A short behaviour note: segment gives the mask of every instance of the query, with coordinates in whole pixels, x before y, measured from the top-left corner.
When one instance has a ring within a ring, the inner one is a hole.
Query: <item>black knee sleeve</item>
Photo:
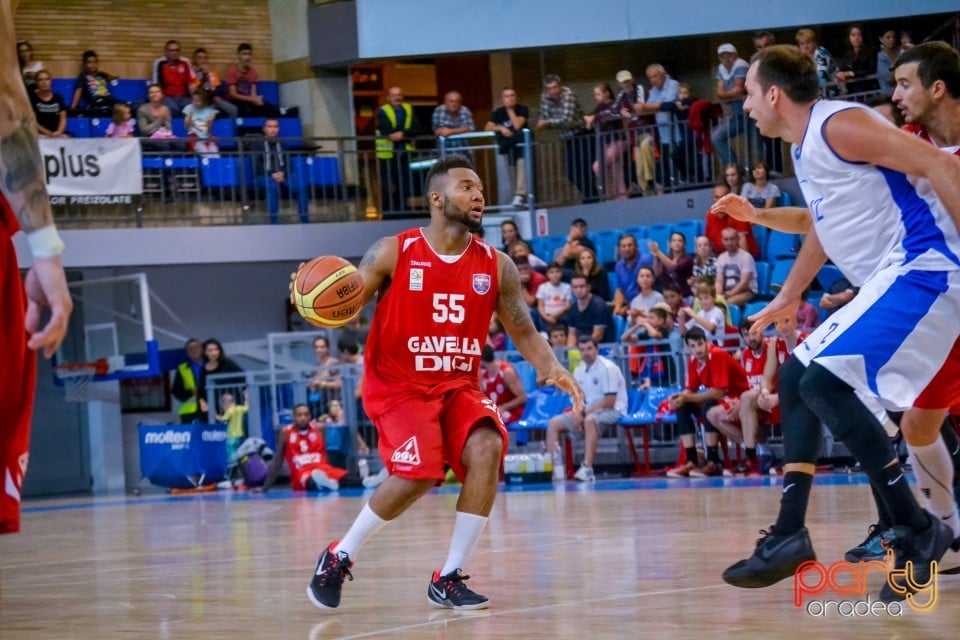
[[[800,394],[800,382],[807,370],[805,366],[795,358],[791,357],[780,368],[778,376],[778,392],[780,404],[785,464],[798,463],[815,464],[820,452],[823,436],[821,423],[819,419],[804,402]]]
[[[688,402],[682,405],[676,410],[678,431],[680,435],[691,435],[695,434],[694,417],[698,415],[698,408],[696,404]]]

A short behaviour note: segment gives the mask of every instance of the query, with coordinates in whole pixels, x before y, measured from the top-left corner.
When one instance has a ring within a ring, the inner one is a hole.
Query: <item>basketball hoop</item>
[[[89,387],[94,375],[103,375],[107,373],[108,367],[106,360],[98,360],[97,362],[89,363],[63,364],[54,367],[54,373],[64,388],[64,397],[67,402],[87,402],[89,397]]]

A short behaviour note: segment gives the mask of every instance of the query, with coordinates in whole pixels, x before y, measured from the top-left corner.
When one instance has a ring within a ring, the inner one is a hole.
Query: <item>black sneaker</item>
[[[901,574],[892,577],[895,587],[891,586],[891,577],[884,583],[880,593],[880,599],[885,602],[904,601],[907,593],[915,593],[909,585],[927,585],[931,577],[931,563],[939,560],[955,540],[950,527],[928,514],[928,526],[920,531],[915,531],[905,526],[895,526],[883,533],[883,545],[893,549],[895,553],[894,569],[903,570],[908,562],[912,563],[912,575],[908,581]]]
[[[337,608],[340,603],[342,585],[345,577],[350,580],[354,580],[350,570],[353,564],[346,552],[333,553],[332,549],[337,545],[339,541],[334,541],[324,550],[319,559],[315,573],[306,591],[308,597],[313,604],[320,608]]]
[[[772,526],[770,531],[760,530],[762,537],[758,539],[756,547],[751,557],[736,563],[725,570],[722,579],[729,584],[743,588],[760,588],[769,586],[794,575],[797,568],[804,562],[817,560],[806,527],[792,534],[781,537]]]
[[[461,575],[461,569],[457,569],[442,577],[438,570],[434,572],[428,590],[428,602],[437,608],[448,608],[458,610],[469,610],[484,609],[489,607],[489,599],[474,592],[465,586],[464,581],[470,578],[466,575]]]
[[[868,536],[857,546],[847,551],[844,556],[844,559],[849,562],[856,563],[862,561],[882,560],[884,558],[886,551],[882,541],[882,533],[878,524],[873,524],[868,529]]]

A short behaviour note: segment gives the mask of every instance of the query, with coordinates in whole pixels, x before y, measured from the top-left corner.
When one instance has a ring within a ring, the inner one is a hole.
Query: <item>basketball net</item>
[[[87,402],[89,398],[89,387],[94,375],[104,375],[107,371],[106,361],[91,363],[64,364],[54,367],[54,372],[58,379],[64,385],[64,399],[68,402]]]

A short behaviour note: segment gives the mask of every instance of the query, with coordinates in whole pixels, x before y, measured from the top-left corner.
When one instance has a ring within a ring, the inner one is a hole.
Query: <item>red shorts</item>
[[[305,491],[307,487],[307,483],[310,479],[311,475],[314,470],[320,470],[332,479],[338,481],[347,475],[347,471],[341,468],[335,467],[322,461],[322,463],[309,464],[299,468],[295,472],[291,473],[291,489],[295,491]]]
[[[912,406],[922,409],[942,409],[960,404],[960,338],[954,344],[947,358],[939,370],[917,398]]]
[[[30,428],[36,377],[36,354],[27,348],[27,335],[24,328],[25,296],[16,256],[11,240],[0,227],[0,355],[0,427],[0,518],[0,534],[17,532],[20,528],[20,491],[27,466],[30,435]]]
[[[443,479],[445,474],[444,464],[448,465],[462,481],[467,471],[460,460],[469,434],[485,420],[499,431],[505,445],[509,436],[495,404],[477,389],[458,388],[430,397],[410,395],[373,420],[380,439],[378,448],[383,461],[390,474],[411,480],[430,479]],[[502,446],[501,461],[506,453],[506,446]]]

